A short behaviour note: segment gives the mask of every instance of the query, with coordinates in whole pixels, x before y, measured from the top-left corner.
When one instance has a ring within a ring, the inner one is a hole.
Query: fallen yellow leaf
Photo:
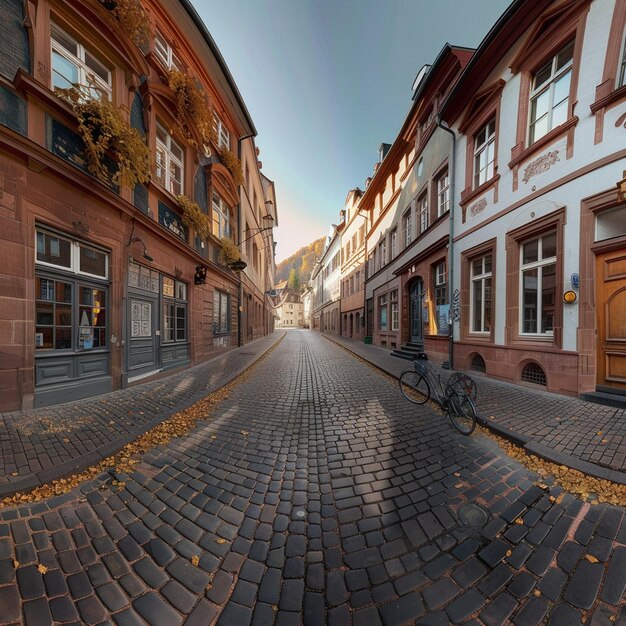
[[[584,557],[588,562],[592,563],[596,563],[600,562],[598,560],[595,556],[588,554]]]
[[[455,486],[455,488],[459,489],[463,487],[463,483],[457,483]]]
[[[45,574],[48,570],[48,569],[45,565],[41,564],[39,564],[37,569],[40,573]]]
[[[216,538],[216,543],[221,544],[219,545],[226,543],[226,540],[223,538],[218,538],[217,540]]]
[[[192,565],[197,566],[198,566],[199,562],[199,557],[196,555],[195,555],[191,557],[191,561]]]
[[[536,588],[533,592],[534,595],[537,596],[537,597],[541,595],[541,592],[537,589]]]

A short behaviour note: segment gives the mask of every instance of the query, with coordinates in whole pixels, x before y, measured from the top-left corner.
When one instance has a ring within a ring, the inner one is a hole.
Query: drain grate
[[[458,520],[464,525],[472,528],[479,529],[485,525],[488,519],[488,515],[487,512],[477,505],[471,503],[466,505],[461,506],[458,511]]]

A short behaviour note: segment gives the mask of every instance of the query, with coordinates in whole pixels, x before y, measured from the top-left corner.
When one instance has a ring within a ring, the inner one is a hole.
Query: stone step
[[[599,391],[585,393],[580,396],[583,400],[594,403],[617,408],[626,409],[626,395],[619,393],[610,393]]]

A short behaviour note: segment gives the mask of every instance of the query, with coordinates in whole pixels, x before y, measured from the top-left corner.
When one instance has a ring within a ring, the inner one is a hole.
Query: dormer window
[[[158,58],[167,69],[177,68],[175,69],[182,70],[182,64],[174,52],[172,47],[158,31],[155,32],[155,52]]]
[[[56,24],[51,24],[51,54],[52,76],[51,85],[52,89],[69,89],[76,85],[87,87],[92,87],[91,91],[94,98],[101,98],[100,89],[110,100],[112,96],[111,73],[107,67],[82,45],[61,29]]]
[[[568,119],[568,104],[573,63],[574,41],[573,39],[551,59],[534,73],[530,99],[529,146]]]

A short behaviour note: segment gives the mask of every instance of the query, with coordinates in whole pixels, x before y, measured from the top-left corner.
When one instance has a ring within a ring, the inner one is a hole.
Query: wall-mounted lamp
[[[207,268],[203,266],[199,265],[200,266],[196,266],[194,276],[194,284],[197,285],[206,284],[206,276]]]
[[[238,244],[242,245],[255,236],[260,233],[269,230],[273,229],[274,217],[269,213],[262,217],[263,224],[268,224],[262,228],[254,229],[249,229],[245,232],[252,233],[247,237]],[[266,204],[271,209],[272,202],[267,200]]]
[[[154,261],[153,257],[148,254],[146,245],[144,241],[139,237],[132,237],[127,245],[130,246],[134,243],[139,242],[143,245],[143,258],[150,262]]]

